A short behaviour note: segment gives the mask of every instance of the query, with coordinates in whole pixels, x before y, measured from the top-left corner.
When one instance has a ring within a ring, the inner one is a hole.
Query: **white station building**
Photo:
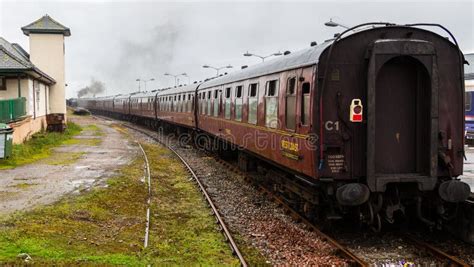
[[[72,35],[69,29],[47,15],[41,18],[28,25],[21,28],[24,34],[29,37],[29,53],[19,45],[15,43],[11,43],[0,36],[0,123],[6,123],[14,129],[13,143],[21,143],[36,133],[42,130],[63,131],[66,126],[65,73],[65,37]]]

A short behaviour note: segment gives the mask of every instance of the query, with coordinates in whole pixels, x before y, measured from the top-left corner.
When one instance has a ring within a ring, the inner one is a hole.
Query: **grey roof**
[[[29,35],[31,33],[55,33],[62,34],[66,36],[70,36],[71,34],[70,29],[64,26],[50,17],[50,16],[46,14],[46,15],[28,25],[21,28],[23,32],[25,35]]]
[[[203,89],[223,84],[226,84],[247,79],[279,72],[286,70],[293,69],[318,63],[321,54],[332,42],[332,40],[318,45],[286,55],[275,58],[249,67],[205,82],[198,89]]]
[[[0,49],[2,53],[0,63],[0,69],[29,69],[33,67],[33,65],[28,58],[10,43],[4,39],[5,38],[0,37]]]
[[[194,92],[199,85],[198,83],[194,84],[193,84],[175,87],[163,89],[159,90],[158,96],[162,96],[179,93],[185,93]]]
[[[4,38],[0,37],[0,71],[6,72],[29,71],[33,71],[37,73],[44,78],[52,83],[56,83],[54,79],[39,69],[29,60],[29,56],[27,52],[17,44],[12,44],[7,41]]]
[[[117,99],[127,99],[132,95],[130,94],[118,94],[120,95],[112,96],[111,96],[112,98]]]
[[[137,98],[148,97],[152,97],[156,96],[157,92],[158,91],[142,91],[144,92],[140,92],[132,94],[132,98]]]
[[[30,57],[29,53],[24,50],[20,45],[16,43],[12,43],[12,47],[25,58],[30,59]]]
[[[467,74],[464,75],[465,80],[474,80],[474,73],[469,73]]]

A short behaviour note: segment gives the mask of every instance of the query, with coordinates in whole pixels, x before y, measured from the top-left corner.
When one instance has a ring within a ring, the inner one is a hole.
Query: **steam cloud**
[[[84,96],[91,95],[94,97],[98,94],[103,93],[105,90],[105,85],[103,82],[93,79],[92,80],[89,86],[87,86],[79,90],[77,94],[78,98],[80,98]]]

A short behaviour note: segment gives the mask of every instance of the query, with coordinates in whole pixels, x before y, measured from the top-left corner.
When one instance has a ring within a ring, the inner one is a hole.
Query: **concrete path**
[[[39,205],[49,204],[58,200],[66,194],[77,192],[96,186],[104,186],[106,178],[112,176],[120,167],[125,165],[138,155],[139,151],[137,146],[130,141],[107,121],[86,116],[82,117],[74,116],[71,120],[85,128],[80,135],[53,150],[51,157],[39,161],[35,163],[8,170],[0,170],[0,218],[15,211],[27,210]]]

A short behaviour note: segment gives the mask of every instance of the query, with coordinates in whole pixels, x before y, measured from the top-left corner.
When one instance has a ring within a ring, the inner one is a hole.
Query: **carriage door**
[[[438,90],[435,61],[435,51],[431,43],[414,40],[392,40],[381,42],[375,42],[369,66],[368,80],[367,163],[367,172],[368,184],[372,191],[384,191],[386,184],[396,182],[410,182],[414,183],[431,180],[433,187],[436,180],[437,154],[437,100]],[[423,191],[429,188],[418,188]]]

